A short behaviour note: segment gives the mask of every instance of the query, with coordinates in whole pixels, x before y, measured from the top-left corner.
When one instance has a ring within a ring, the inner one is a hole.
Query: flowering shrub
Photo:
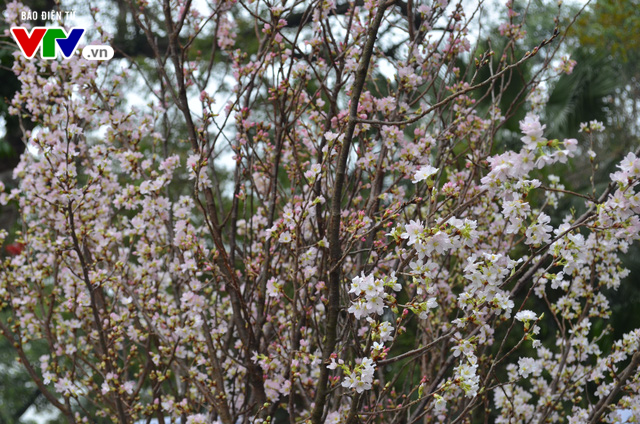
[[[525,62],[542,54],[544,66],[526,85],[518,100],[544,80],[574,67],[567,60],[552,66],[562,33],[559,29],[520,58],[508,47],[523,42],[522,19],[509,2],[501,32],[508,42],[504,52],[483,52],[472,48],[471,28],[480,11],[444,0],[417,3],[389,1],[337,4],[331,1],[285,2],[211,2],[207,13],[182,0],[163,2],[163,29],[157,27],[156,3],[131,0],[132,15],[155,49],[155,77],[146,80],[151,90],[148,107],[128,108],[125,88],[139,70],[120,61],[90,62],[79,57],[60,61],[28,60],[16,52],[14,67],[23,87],[12,101],[12,112],[30,118],[37,126],[23,135],[31,148],[14,171],[19,188],[0,194],[0,204],[17,203],[21,212],[20,247],[4,258],[0,276],[1,331],[44,396],[71,422],[132,422],[156,418],[189,423],[284,422],[338,423],[374,422],[395,423],[486,420],[498,422],[616,422],[616,408],[629,408],[640,421],[640,329],[629,333],[604,351],[600,341],[607,331],[593,326],[611,315],[605,289],[616,289],[627,273],[618,257],[640,236],[639,157],[629,152],[605,189],[586,195],[567,190],[551,172],[563,173],[569,158],[585,153],[602,123],[584,124],[584,139],[553,139],[533,111],[520,122],[521,142],[511,151],[500,142],[500,129],[518,108],[499,109],[504,86]],[[257,49],[241,45],[240,20],[251,19]],[[584,209],[560,216],[560,199],[566,195],[581,199]],[[215,39],[209,62],[194,47],[197,36]],[[7,5],[6,20],[16,26],[23,6],[15,2]],[[45,343],[50,353],[31,358],[30,345]],[[160,51],[154,31],[167,35],[168,49]],[[493,69],[488,80],[476,77],[482,67]],[[181,138],[186,139],[191,152],[182,155]],[[91,9],[97,23],[103,12]]]

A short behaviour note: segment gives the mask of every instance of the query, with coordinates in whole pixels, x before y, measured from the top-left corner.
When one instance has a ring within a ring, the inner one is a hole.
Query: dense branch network
[[[553,173],[566,169],[569,158],[588,153],[595,174],[596,158],[587,149],[602,134],[603,124],[593,121],[581,126],[581,139],[556,139],[545,131],[535,89],[575,65],[556,56],[566,32],[559,15],[556,30],[526,49],[523,45],[522,14],[509,3],[500,29],[504,50],[484,52],[469,34],[484,5],[438,0],[431,2],[367,1],[339,4],[324,2],[213,1],[203,10],[189,0],[127,1],[119,3],[119,25],[135,21],[134,45],[120,48],[122,58],[103,63],[83,60],[39,61],[16,56],[13,67],[21,86],[10,111],[34,123],[20,134],[35,154],[24,154],[14,171],[19,187],[8,192],[0,185],[0,204],[19,207],[23,229],[17,236],[24,249],[4,259],[0,274],[0,332],[9,340],[40,393],[70,422],[107,420],[124,424],[151,420],[192,423],[393,423],[494,421],[499,422],[615,422],[617,408],[639,409],[638,329],[605,347],[601,341],[607,331],[593,331],[612,314],[607,295],[626,275],[619,256],[640,236],[639,158],[633,152],[622,158],[605,189],[584,194],[565,187]],[[147,106],[128,107],[127,92],[142,86],[149,92]],[[507,123],[524,107],[515,143],[505,144]],[[19,24],[21,4],[11,3],[6,16],[11,26]],[[512,81],[523,79],[511,105],[501,106]],[[578,200],[580,213],[562,212],[562,197]],[[33,358],[31,344],[46,344],[49,353]],[[94,8],[91,14],[98,24],[106,13]],[[522,70],[536,59],[540,65],[528,74]],[[111,42],[103,28],[101,42]]]

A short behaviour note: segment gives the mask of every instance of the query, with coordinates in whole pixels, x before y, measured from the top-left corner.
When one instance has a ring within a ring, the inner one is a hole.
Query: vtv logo
[[[15,27],[10,29],[13,36],[25,57],[32,59],[35,54],[37,49],[41,46],[41,57],[44,59],[55,59],[59,50],[64,58],[68,59],[72,57],[81,38],[85,31],[83,28],[72,28],[68,34],[63,28],[55,27],[34,27],[30,34],[25,27]],[[83,58],[91,60],[107,60],[113,58],[114,52],[111,46],[87,46],[83,51]]]
[[[41,45],[41,57],[44,59],[55,59],[57,55],[56,43],[63,56],[67,59],[73,56],[75,50],[85,30],[81,28],[72,28],[68,35],[63,28],[35,27],[29,35],[25,27],[17,27],[11,28],[11,32],[22,52],[29,59],[33,58],[38,47]]]

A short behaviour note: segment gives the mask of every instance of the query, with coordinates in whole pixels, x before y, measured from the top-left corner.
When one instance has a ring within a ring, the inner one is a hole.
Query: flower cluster
[[[349,293],[355,294],[358,298],[352,303],[348,310],[357,320],[372,314],[380,315],[384,312],[385,304],[385,300],[389,295],[385,295],[385,287],[389,287],[395,291],[399,291],[401,288],[395,276],[387,277],[383,279],[375,278],[372,273],[367,276],[363,274],[359,276],[355,276],[352,281]]]
[[[366,390],[370,390],[374,381],[375,366],[370,358],[363,358],[352,371],[348,372],[342,383],[342,386],[347,388],[354,389],[360,394]]]

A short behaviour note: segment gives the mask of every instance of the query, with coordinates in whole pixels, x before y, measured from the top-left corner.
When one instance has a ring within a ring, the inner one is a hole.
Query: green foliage
[[[606,121],[610,110],[610,98],[616,95],[623,82],[619,78],[614,66],[609,59],[601,55],[595,55],[584,48],[578,48],[570,55],[578,64],[570,75],[563,74],[551,90],[545,110],[547,131],[559,137],[577,137],[580,123],[592,120]]]
[[[0,424],[31,424],[35,421],[26,420],[22,418],[28,408],[32,406],[38,411],[41,412],[47,409],[48,403],[37,389],[35,384],[18,361],[14,349],[11,348],[7,339],[0,337]],[[31,346],[31,351],[27,353],[30,357],[36,358],[47,353],[44,346]],[[64,422],[57,419],[46,420],[47,424],[61,424]]]
[[[589,47],[597,51],[608,51],[614,61],[624,64],[635,64],[640,58],[640,16],[638,12],[640,1],[636,0],[598,0],[587,14],[583,15],[575,28],[575,36],[579,44],[585,47]]]

